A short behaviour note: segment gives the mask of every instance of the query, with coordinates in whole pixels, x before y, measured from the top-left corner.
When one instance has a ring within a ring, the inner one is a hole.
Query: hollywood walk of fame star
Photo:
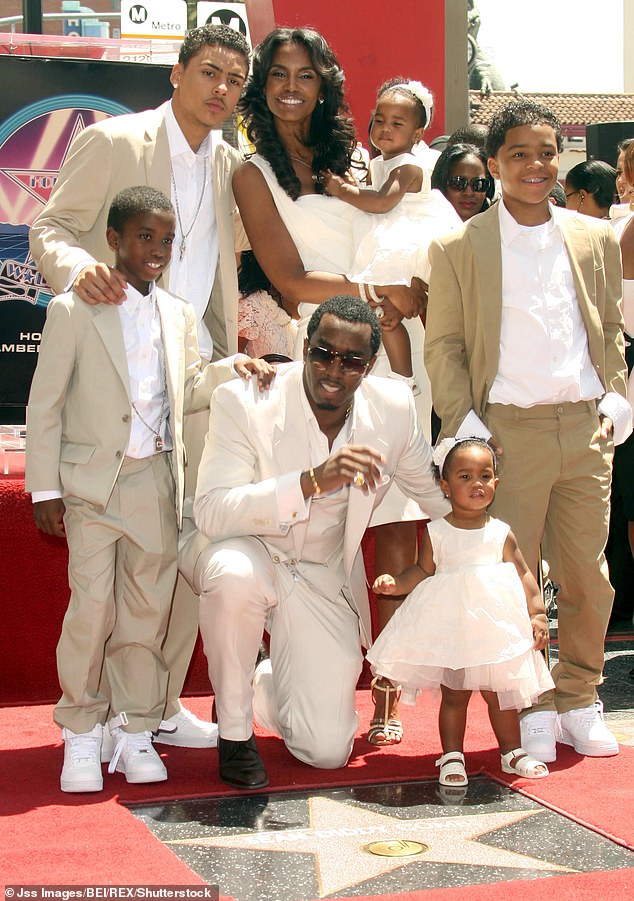
[[[351,887],[412,863],[430,862],[561,873],[575,871],[551,862],[487,844],[483,839],[486,834],[540,814],[541,810],[523,810],[512,812],[403,819],[323,797],[309,799],[310,827],[270,832],[255,832],[226,836],[208,836],[197,838],[172,840],[166,843],[187,846],[310,853],[314,855],[319,892],[322,897]],[[376,856],[363,850],[367,844],[376,839],[407,839],[422,842],[430,847],[426,852],[408,858]]]

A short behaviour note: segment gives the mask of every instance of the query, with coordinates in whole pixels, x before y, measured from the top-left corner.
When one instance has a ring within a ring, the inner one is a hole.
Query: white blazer
[[[219,387],[212,398],[209,429],[199,471],[194,511],[197,528],[212,541],[241,536],[258,536],[273,553],[281,552],[301,559],[307,524],[305,505],[291,513],[290,522],[280,522],[276,492],[278,478],[311,467],[307,425],[301,400],[303,363],[282,365],[268,393],[259,393],[255,384],[227,384]],[[366,645],[371,639],[370,611],[363,560],[360,550],[361,540],[375,508],[395,480],[404,493],[415,498],[431,519],[448,513],[448,505],[433,478],[431,467],[431,451],[418,426],[411,389],[393,380],[369,376],[363,380],[354,397],[354,428],[351,443],[372,447],[385,456],[382,480],[375,494],[351,490],[347,512],[343,554],[346,579],[360,620],[361,639]]]

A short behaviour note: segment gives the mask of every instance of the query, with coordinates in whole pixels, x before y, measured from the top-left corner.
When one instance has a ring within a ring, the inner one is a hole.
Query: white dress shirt
[[[306,562],[328,563],[333,570],[342,566],[346,518],[350,487],[344,486],[332,492],[327,492],[304,499],[300,482],[301,470],[280,476],[277,483],[277,497],[280,522],[288,524],[289,528],[298,522],[307,521],[307,526],[301,559]],[[311,465],[315,467],[321,464],[337,449],[351,443],[356,421],[354,405],[330,448],[325,434],[321,431],[307,398],[302,384],[300,384],[301,402],[307,424]]]
[[[166,105],[165,119],[173,177],[171,185],[171,200],[177,213],[176,232],[169,271],[169,291],[193,304],[196,313],[200,354],[203,359],[211,359],[213,348],[212,338],[203,320],[215,278],[219,255],[219,239],[216,218],[212,179],[211,158],[211,136],[207,136],[196,153],[190,147],[175,118],[170,100]],[[180,259],[180,246],[185,232],[185,254]]]
[[[614,392],[606,393],[593,366],[588,347],[587,333],[581,316],[570,264],[559,223],[564,216],[577,214],[550,206],[550,220],[539,226],[523,226],[515,221],[502,200],[498,205],[501,240],[502,274],[502,309],[499,366],[489,395],[488,402],[528,408],[540,404],[552,404],[599,399],[598,412],[613,420],[615,444],[621,443],[632,430],[626,400]],[[488,440],[492,435],[472,409],[456,432],[456,438],[474,434]]]
[[[149,295],[143,296],[129,284],[126,293],[126,301],[118,307],[121,322],[128,366],[130,393],[132,404],[132,416],[130,437],[125,456],[141,459],[157,454],[157,432],[162,442],[162,450],[172,450],[172,440],[168,424],[169,404],[167,389],[160,317],[156,302],[155,287],[153,283]]]
[[[157,454],[156,431],[161,436],[164,451],[172,450],[172,439],[168,424],[169,404],[167,393],[163,346],[159,313],[157,308],[154,283],[148,295],[143,296],[129,284],[126,293],[126,300],[118,308],[127,360],[132,413],[130,437],[125,456],[141,459]],[[32,492],[32,503],[63,497],[62,493],[56,489]]]

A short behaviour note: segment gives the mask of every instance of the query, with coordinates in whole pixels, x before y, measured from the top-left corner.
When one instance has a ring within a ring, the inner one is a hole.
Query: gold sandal
[[[378,747],[394,745],[401,742],[403,734],[403,728],[400,720],[390,715],[393,704],[392,700],[394,696],[398,704],[401,694],[401,686],[395,686],[388,680],[381,677],[375,677],[371,683],[372,698],[377,709],[381,700],[375,696],[375,691],[382,692],[384,697],[383,716],[377,716],[375,711],[375,715],[371,721],[366,740],[371,744]]]

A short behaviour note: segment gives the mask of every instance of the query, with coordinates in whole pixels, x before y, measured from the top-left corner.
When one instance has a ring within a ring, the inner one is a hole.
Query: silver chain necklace
[[[186,250],[186,241],[190,234],[195,224],[198,214],[200,210],[206,187],[207,175],[207,165],[204,166],[203,173],[203,183],[202,188],[195,211],[188,229],[184,229],[181,217],[180,209],[176,184],[173,168],[170,162],[170,170],[175,202],[176,211],[181,237],[179,248],[179,261],[182,261],[184,255]]]

